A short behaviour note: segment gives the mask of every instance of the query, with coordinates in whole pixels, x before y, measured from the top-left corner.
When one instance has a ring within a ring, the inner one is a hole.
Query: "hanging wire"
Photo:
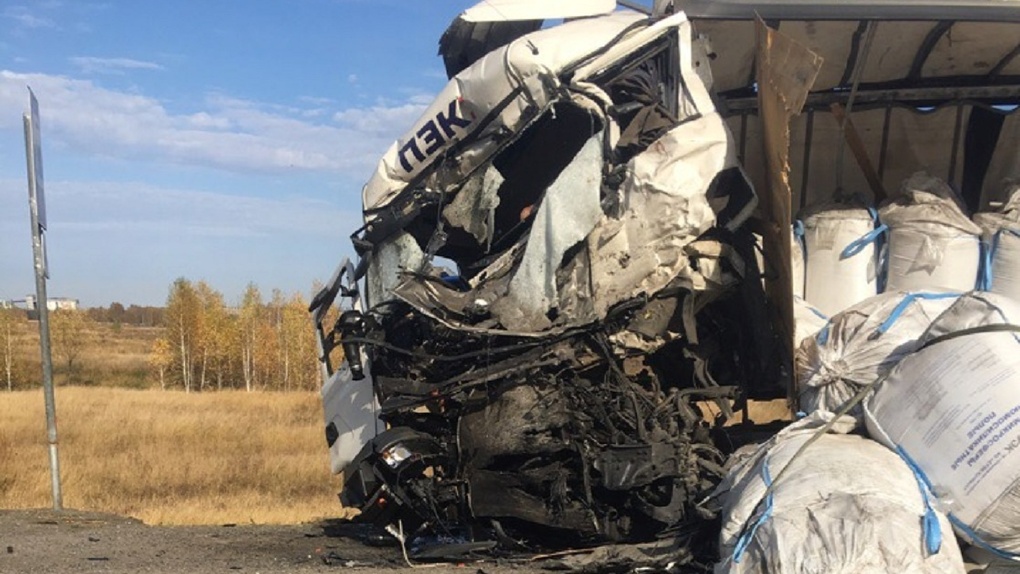
[[[836,187],[837,193],[842,190],[843,178],[843,167],[846,143],[845,136],[847,123],[850,118],[862,74],[865,67],[878,23],[877,21],[869,21],[866,28],[864,42],[860,56],[855,63],[850,94],[848,98],[840,126],[835,169]]]

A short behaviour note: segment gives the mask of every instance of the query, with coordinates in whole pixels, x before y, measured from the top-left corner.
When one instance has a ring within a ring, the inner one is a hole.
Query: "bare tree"
[[[0,357],[2,357],[4,372],[7,388],[9,392],[13,390],[13,377],[15,357],[13,351],[13,346],[17,324],[22,313],[17,310],[4,308],[0,310]]]
[[[54,351],[65,363],[68,383],[79,382],[80,359],[92,338],[94,333],[94,323],[84,311],[76,310],[61,309],[53,312],[50,318],[53,347]]]

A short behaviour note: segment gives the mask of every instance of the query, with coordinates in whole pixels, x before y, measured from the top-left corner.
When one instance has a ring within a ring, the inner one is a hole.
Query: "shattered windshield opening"
[[[603,128],[601,121],[592,111],[569,102],[561,102],[553,105],[514,141],[494,157],[489,166],[473,175],[439,210],[425,210],[420,218],[407,228],[424,250],[439,227],[446,233],[444,244],[434,253],[456,262],[462,275],[469,280],[491,261],[491,256],[499,254],[518,241],[527,230],[547,188],[573,159],[584,143]]]

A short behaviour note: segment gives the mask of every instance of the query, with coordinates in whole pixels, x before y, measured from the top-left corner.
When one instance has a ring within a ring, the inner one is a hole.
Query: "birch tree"
[[[178,384],[186,391],[243,387],[249,392],[262,389],[291,390],[320,388],[315,340],[305,298],[298,294],[287,297],[280,289],[274,289],[269,302],[264,302],[261,291],[255,283],[248,283],[236,309],[227,309],[222,294],[203,281],[193,283],[181,277],[171,286],[163,318],[164,334],[153,348],[150,364],[163,389]]]
[[[229,358],[229,319],[223,295],[203,281],[199,281],[195,288],[200,309],[197,323],[196,346],[199,355],[197,367],[199,372],[199,389],[204,390],[210,377],[216,377],[217,388],[222,388],[223,377]]]
[[[284,309],[283,318],[283,326],[284,336],[288,344],[288,353],[290,357],[290,379],[294,381],[294,387],[299,389],[312,390],[319,389],[321,385],[319,375],[316,345],[312,322],[307,308],[308,304],[305,298],[297,292],[288,301]]]
[[[217,390],[222,389],[224,384],[232,385],[230,378],[232,374],[231,361],[233,354],[232,349],[233,341],[237,338],[230,332],[236,328],[220,294],[216,293],[217,297],[215,301],[205,306],[205,322],[204,343],[208,351],[209,371],[209,376],[214,379]]]
[[[242,297],[238,323],[240,347],[239,351],[241,362],[242,374],[246,389],[249,393],[258,386],[258,376],[256,360],[256,356],[263,341],[264,331],[261,327],[263,322],[263,305],[261,293],[255,283],[249,283]]]
[[[155,341],[149,357],[149,362],[153,369],[157,374],[161,390],[166,390],[166,377],[167,371],[172,367],[174,359],[171,344],[165,337],[159,337]]]
[[[20,311],[4,308],[0,308],[0,357],[2,357],[3,368],[7,389],[9,392],[13,390],[13,379],[15,356],[13,351],[20,314]]]
[[[79,381],[78,372],[81,366],[81,358],[94,333],[94,324],[84,311],[78,310],[61,309],[53,312],[50,316],[51,335],[54,353],[65,363],[67,377],[66,382],[74,383]]]
[[[182,386],[186,392],[190,392],[194,386],[195,362],[198,351],[201,306],[195,288],[190,281],[182,277],[175,280],[170,289],[164,315],[164,326],[166,330],[166,337],[172,346],[173,364]]]
[[[272,371],[274,375],[275,387],[284,390],[289,390],[290,382],[290,351],[284,328],[284,310],[287,303],[282,291],[274,287],[268,308],[269,321],[273,331],[276,355]]]

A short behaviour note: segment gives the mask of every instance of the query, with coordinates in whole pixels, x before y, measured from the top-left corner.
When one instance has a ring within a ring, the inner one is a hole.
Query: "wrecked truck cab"
[[[694,65],[688,25],[682,15],[654,23],[640,14],[624,12],[576,21],[529,34],[486,55],[453,78],[415,127],[389,149],[362,193],[367,224],[353,239],[359,254],[400,263],[369,265],[370,306],[391,297],[398,269],[422,268],[417,258],[443,257],[456,261],[460,275],[468,280],[483,274],[501,253],[526,251],[520,237],[551,217],[570,216],[573,229],[550,238],[561,251],[577,243],[599,224],[598,217],[615,217],[622,229],[602,231],[603,242],[613,242],[616,257],[652,236],[660,242],[653,250],[673,260],[645,290],[655,292],[683,266],[678,250],[720,219],[732,231],[755,208],[755,198],[737,166],[735,148]],[[559,264],[554,254],[533,250],[526,268],[534,273]],[[548,285],[537,294],[515,296],[531,312],[539,310],[538,295],[553,296]],[[649,277],[650,256],[639,249],[632,254],[644,263],[639,272]],[[529,332],[542,330],[506,320],[503,330]],[[666,210],[624,206],[624,194],[630,201],[665,206]],[[635,214],[653,219],[643,226],[631,222]],[[626,174],[630,160],[646,149],[633,163],[632,175]],[[556,206],[560,197],[570,198],[567,206]],[[570,186],[589,192],[574,193]]]
[[[665,528],[679,528],[709,516],[698,504],[721,478],[724,456],[706,411],[729,413],[734,399],[783,396],[776,338],[769,325],[752,235],[743,226],[757,205],[756,195],[738,162],[734,140],[709,95],[708,48],[692,38],[690,25],[683,13],[661,18],[622,10],[513,36],[456,73],[416,125],[387,151],[363,192],[365,223],[351,238],[361,262],[343,267],[312,303],[325,379],[323,393],[332,470],[344,474],[343,502],[401,537],[444,533],[507,545],[535,543],[535,534],[550,531],[560,543],[649,540]],[[345,362],[335,371],[329,353],[342,347]],[[328,311],[337,299],[344,301],[339,312]]]

